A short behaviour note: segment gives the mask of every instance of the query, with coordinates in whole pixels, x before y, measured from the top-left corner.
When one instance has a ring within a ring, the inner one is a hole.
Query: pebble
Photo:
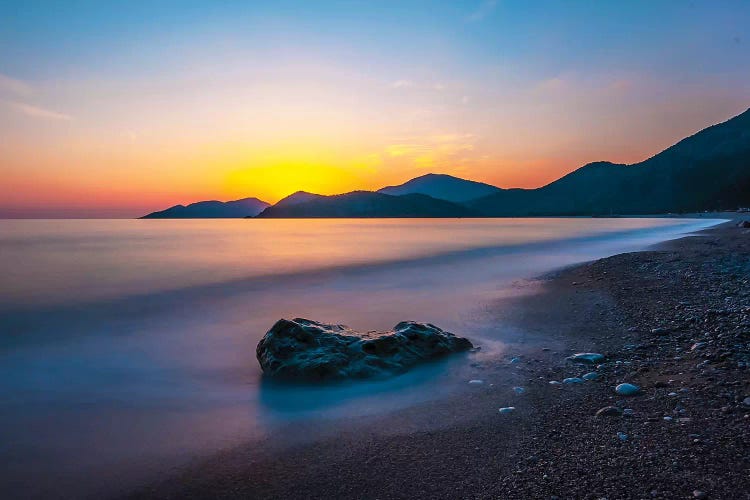
[[[597,363],[604,360],[604,355],[597,353],[576,353],[566,359],[576,362],[593,363]]]
[[[599,378],[599,374],[595,372],[590,372],[585,374],[581,377],[585,380],[591,381],[595,380]]]
[[[547,382],[551,385],[561,385],[561,382],[554,380]]]
[[[595,413],[595,417],[610,416],[618,416],[622,415],[623,411],[619,408],[615,406],[608,406],[600,409]]]
[[[503,407],[498,409],[499,413],[503,414],[510,413],[514,411],[515,411],[515,407]]]
[[[517,395],[520,395],[525,393],[526,391],[526,389],[522,387],[514,387],[513,390]]]
[[[668,422],[673,420],[673,417],[669,416],[667,416],[663,417],[664,422],[665,421],[669,421]]]
[[[484,380],[474,379],[468,382],[468,384],[473,385],[480,385],[484,384]]]
[[[631,384],[627,383],[623,383],[616,386],[615,391],[618,395],[629,396],[634,395],[638,393],[640,389],[638,386]]]
[[[693,493],[693,497],[695,498],[702,499],[707,498],[707,494],[704,492],[700,490],[694,490]]]
[[[621,441],[625,441],[628,439],[628,435],[622,432],[619,432],[618,431],[617,436]]]
[[[510,361],[510,363],[514,364],[517,363],[518,363],[522,360],[518,357],[513,357]]]
[[[623,409],[623,415],[628,416],[632,416],[635,414],[634,410],[630,408],[625,408],[627,409]]]
[[[750,397],[745,397],[742,404],[745,406],[750,407]]]
[[[677,396],[678,394],[675,392],[670,392],[668,395],[668,396],[673,397]]]
[[[573,384],[584,383],[583,379],[576,377],[569,377],[571,378],[566,378],[561,381],[565,384]]]

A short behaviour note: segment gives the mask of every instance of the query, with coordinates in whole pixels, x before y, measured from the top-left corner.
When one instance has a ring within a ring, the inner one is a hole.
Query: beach
[[[498,322],[516,327],[521,338],[500,358],[472,362],[472,378],[481,381],[445,398],[420,403],[385,414],[352,418],[345,421],[308,421],[291,423],[280,438],[278,433],[251,444],[233,446],[209,458],[200,460],[130,494],[129,498],[729,498],[750,498],[750,345],[750,232],[732,222],[687,237],[661,244],[647,251],[622,254],[566,268],[534,280],[516,282],[518,296],[498,300],[495,308]],[[591,368],[565,359],[578,351],[602,353],[606,360]],[[594,371],[599,379],[579,383],[549,384]],[[613,389],[624,382],[641,388],[635,396],[620,396]],[[595,416],[599,409],[615,406],[611,416]],[[499,408],[513,406],[516,410],[500,414]]]

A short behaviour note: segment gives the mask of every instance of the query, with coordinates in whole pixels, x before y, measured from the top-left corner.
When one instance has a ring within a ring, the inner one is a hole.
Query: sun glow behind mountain
[[[271,202],[298,190],[328,194],[393,185],[428,172],[443,172],[504,187],[537,187],[590,161],[603,159],[626,163],[638,162],[706,124],[719,122],[747,108],[750,97],[750,52],[745,48],[749,9],[728,2],[722,9],[712,3],[641,5],[549,3],[533,7],[523,2],[468,1],[432,4],[408,1],[396,5],[288,2],[235,4],[132,2],[127,7],[108,4],[2,4],[0,12],[0,216],[135,216],[161,207],[202,199],[236,199],[252,195]]]

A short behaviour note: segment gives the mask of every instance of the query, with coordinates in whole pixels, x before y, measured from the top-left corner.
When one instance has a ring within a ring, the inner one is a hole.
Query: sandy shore
[[[520,347],[503,359],[474,365],[476,377],[486,383],[469,387],[453,398],[422,404],[385,416],[365,418],[332,428],[330,424],[310,422],[290,428],[288,433],[307,437],[307,443],[290,447],[271,441],[236,447],[133,494],[132,498],[704,498],[750,499],[750,316],[750,231],[731,224],[662,245],[652,251],[618,255],[555,273],[536,282],[519,284],[534,294],[497,305],[498,320],[525,332]],[[604,353],[606,361],[596,369],[564,360],[576,350]],[[596,370],[600,378],[580,384],[549,384]],[[624,381],[642,388],[636,396],[622,397],[613,388]],[[611,405],[627,412],[613,416],[594,416],[599,409]],[[517,408],[509,414],[497,413],[505,405]],[[525,394],[515,394],[513,386],[523,386]]]

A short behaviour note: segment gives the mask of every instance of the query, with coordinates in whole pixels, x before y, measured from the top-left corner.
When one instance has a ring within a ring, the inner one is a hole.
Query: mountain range
[[[502,191],[500,188],[484,183],[466,180],[443,174],[427,174],[410,180],[400,185],[385,187],[377,191],[384,194],[398,196],[410,194],[421,194],[456,203],[465,203],[482,197],[491,195]]]
[[[360,191],[356,191],[348,193],[330,196],[321,196],[305,201],[289,203],[279,203],[267,208],[256,217],[263,218],[404,218],[427,217],[481,217],[482,214],[468,207],[422,194],[417,193],[398,195],[384,194],[380,192]]]
[[[505,189],[444,174],[429,174],[412,179],[400,185],[384,187],[376,192],[361,191],[329,196],[299,191],[271,205],[253,198],[224,203],[215,201],[176,206],[166,210],[149,214],[146,218],[223,217],[298,218],[331,217],[482,217],[641,214],[674,213],[730,209],[750,206],[750,109],[725,122],[707,128],[683,140],[645,161],[629,165],[600,162],[590,163],[545,186],[534,189]]]
[[[167,209],[148,214],[143,217],[148,219],[159,218],[165,219],[172,218],[238,218],[251,217],[257,215],[270,205],[270,204],[255,198],[247,198],[226,202],[217,201],[215,200],[198,202],[187,205],[176,205]]]

